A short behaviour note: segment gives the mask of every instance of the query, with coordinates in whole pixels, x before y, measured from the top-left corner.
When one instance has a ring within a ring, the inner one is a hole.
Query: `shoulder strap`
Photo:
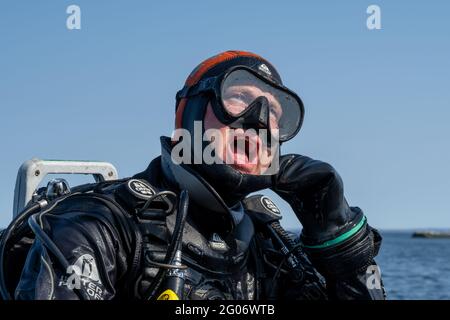
[[[274,222],[277,222],[282,219],[281,212],[275,204],[269,197],[262,195],[254,195],[249,197],[248,197],[243,200],[243,205],[246,212],[250,217],[255,225],[259,229],[266,229],[267,225],[268,225]]]

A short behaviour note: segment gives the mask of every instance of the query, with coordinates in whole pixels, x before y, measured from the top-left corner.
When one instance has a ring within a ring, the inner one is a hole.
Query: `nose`
[[[270,124],[270,117],[269,102],[267,98],[263,96],[260,96],[253,101],[249,106],[246,112],[243,114],[244,122],[245,123],[254,125],[257,128],[269,128]]]

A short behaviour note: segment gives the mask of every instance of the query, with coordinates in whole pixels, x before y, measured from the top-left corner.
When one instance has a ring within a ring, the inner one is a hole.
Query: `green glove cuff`
[[[366,221],[367,220],[365,216],[363,216],[363,217],[359,223],[351,229],[343,234],[334,239],[330,240],[318,245],[311,245],[313,246],[305,245],[303,243],[303,247],[307,248],[316,249],[320,249],[329,247],[340,243],[343,242],[351,237],[355,234],[362,228]]]

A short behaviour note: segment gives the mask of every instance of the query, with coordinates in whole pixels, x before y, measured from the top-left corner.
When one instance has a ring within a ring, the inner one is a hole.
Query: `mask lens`
[[[254,100],[262,95],[268,99],[270,108],[270,116],[271,128],[279,128],[279,137],[280,141],[285,141],[291,138],[298,130],[301,124],[303,108],[298,98],[289,92],[276,87],[261,79],[256,75],[244,69],[238,69],[231,72],[223,81],[221,91],[222,104],[226,112],[231,116],[236,117],[244,113]]]

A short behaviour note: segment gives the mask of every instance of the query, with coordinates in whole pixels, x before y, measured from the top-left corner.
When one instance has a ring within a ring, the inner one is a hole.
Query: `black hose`
[[[181,248],[182,242],[182,236],[186,218],[188,211],[189,202],[189,198],[188,191],[184,190],[180,194],[178,210],[174,229],[170,245],[169,246],[163,264],[172,264],[175,257],[176,252]],[[146,298],[148,300],[153,299],[156,295],[165,277],[167,270],[166,268],[160,268],[148,291],[149,292]]]
[[[165,210],[167,214],[168,214],[173,211],[174,207],[170,201],[167,201],[166,196],[171,196],[176,199],[178,197],[177,196],[174,192],[170,191],[162,191],[152,196],[147,200],[146,201],[144,205],[139,211],[139,213],[141,213],[148,209],[150,205],[155,199],[160,198],[168,205],[168,209]]]
[[[44,211],[43,213],[32,215],[28,220],[29,225],[31,229],[35,235],[37,239],[39,239],[46,248],[55,256],[57,260],[63,268],[63,270],[67,270],[69,268],[70,264],[62,253],[57,246],[47,234],[43,228],[36,220],[37,215],[41,218],[41,216],[46,213]],[[80,299],[90,300],[88,294],[83,290],[77,288],[73,288],[74,291]]]
[[[271,282],[271,288],[273,288],[276,279],[279,275],[282,265],[287,262],[291,270],[295,271],[296,280],[308,286],[304,293],[306,298],[311,299],[316,299],[318,298],[327,299],[326,288],[324,283],[316,270],[312,266],[302,250],[302,243],[296,243],[292,238],[280,224],[277,220],[269,224],[269,229],[274,237],[286,250],[284,259],[281,262]],[[293,259],[297,260],[293,263],[294,260],[289,261],[289,259]],[[309,281],[311,284],[304,283]]]
[[[0,244],[0,292],[4,300],[12,300],[11,296],[6,285],[4,267],[4,259],[7,243],[14,234],[15,230],[20,227],[26,222],[28,222],[28,224],[35,235],[57,259],[60,264],[67,270],[67,268],[70,264],[58,248],[45,232],[36,220],[36,215],[41,219],[42,216],[53,208],[66,197],[63,197],[52,203],[52,205],[41,212],[39,212],[43,207],[47,205],[47,202],[41,202],[33,203],[29,208],[25,208],[13,221],[4,232]],[[80,299],[90,299],[84,291],[75,289],[74,291]]]
[[[29,219],[28,222],[31,229],[35,235],[37,239],[39,239],[42,243],[57,259],[65,271],[70,265],[70,264],[59,249],[52,240],[43,229],[36,221],[36,215],[32,215]]]
[[[296,246],[296,244],[295,242],[290,236],[287,232],[280,224],[277,220],[276,222],[273,222],[270,224],[271,226],[274,230],[287,245],[289,249]]]
[[[7,245],[9,240],[12,236],[16,227],[22,224],[27,221],[30,215],[41,209],[42,204],[38,202],[33,204],[22,211],[10,224],[7,229],[3,231],[0,243],[0,294],[4,300],[12,300],[11,296],[6,285],[5,277],[4,262],[4,258]]]

